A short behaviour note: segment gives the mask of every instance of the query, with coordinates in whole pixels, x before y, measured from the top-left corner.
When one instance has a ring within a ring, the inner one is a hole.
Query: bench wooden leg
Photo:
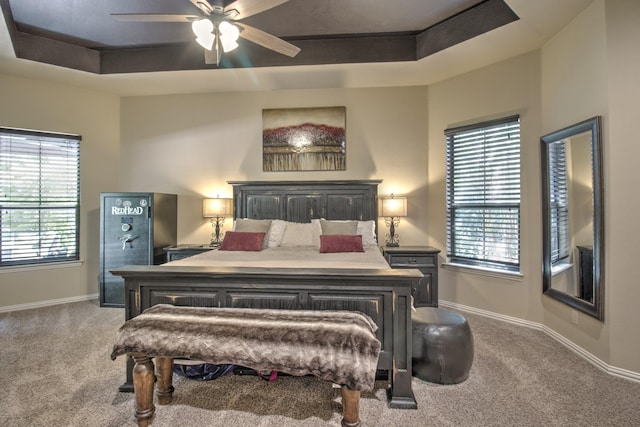
[[[343,418],[341,423],[343,427],[355,427],[360,426],[359,413],[359,409],[360,391],[350,389],[346,386],[342,386],[341,389],[343,412]]]
[[[164,357],[156,357],[157,381],[156,395],[158,396],[158,403],[162,405],[171,403],[173,395],[174,389],[172,385],[173,367],[173,359]]]
[[[133,383],[136,403],[135,416],[139,427],[148,427],[151,423],[155,410],[153,403],[154,382],[155,378],[154,365],[150,357],[142,354],[131,354],[135,364],[133,370]],[[174,389],[172,384],[173,368],[173,358],[158,357],[156,360],[158,388],[156,393],[160,404],[167,404],[171,402]],[[350,389],[346,386],[342,386],[341,390],[343,410],[343,418],[340,424],[344,427],[360,427],[359,412],[360,391]]]
[[[154,375],[154,365],[150,357],[142,354],[132,354],[135,364],[133,370],[133,381],[136,405],[135,414],[139,427],[147,427],[150,423],[155,411],[153,403]]]

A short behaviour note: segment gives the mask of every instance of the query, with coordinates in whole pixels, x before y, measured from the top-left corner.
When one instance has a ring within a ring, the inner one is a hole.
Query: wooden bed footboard
[[[339,310],[358,311],[366,314],[379,326],[376,336],[381,343],[381,349],[378,361],[378,369],[389,372],[389,406],[393,408],[416,409],[417,405],[411,386],[411,308],[411,289],[423,278],[419,270],[303,269],[182,267],[174,266],[126,266],[112,270],[113,274],[125,278],[125,320],[135,317],[151,306],[159,304],[172,304],[178,306],[250,308],[302,310]],[[133,392],[133,361],[130,357],[127,364],[126,382],[120,387],[121,391]]]

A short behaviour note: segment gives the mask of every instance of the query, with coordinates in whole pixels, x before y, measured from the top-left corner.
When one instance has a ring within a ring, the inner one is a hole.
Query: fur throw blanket
[[[141,315],[129,320],[119,329],[111,358],[130,353],[138,353],[153,357],[159,356],[177,359],[192,359],[215,364],[235,364],[263,372],[278,371],[298,376],[311,374],[323,379],[357,390],[372,390],[381,345],[374,334],[378,326],[364,313],[344,311],[324,311],[183,307],[161,304],[145,310]]]

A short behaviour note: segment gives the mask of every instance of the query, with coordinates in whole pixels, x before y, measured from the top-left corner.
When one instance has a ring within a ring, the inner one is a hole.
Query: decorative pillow
[[[264,232],[268,236],[270,227],[272,220],[243,219],[237,219],[234,223],[233,231],[242,232]],[[263,248],[267,248],[268,244],[268,237],[266,237],[263,242]]]
[[[320,236],[320,253],[356,252],[364,252],[361,235],[326,235],[324,234]]]
[[[261,251],[265,235],[265,232],[242,232],[230,231],[225,233],[224,240],[218,250],[225,251]]]
[[[329,220],[321,219],[322,234],[345,234],[362,235],[363,246],[377,246],[377,240],[375,232],[376,226],[375,220],[358,221],[342,220]],[[354,221],[357,225],[354,231],[349,228],[348,232],[344,233],[345,229],[339,229],[342,227],[351,227]],[[328,225],[329,229],[326,228]]]
[[[283,239],[287,224],[287,222],[283,220],[272,220],[266,238],[267,247],[271,248],[280,246],[283,240]]]
[[[362,235],[362,242],[363,246],[377,246],[377,241],[375,233],[375,220],[369,220],[367,221],[358,221],[356,232],[355,234]]]
[[[357,234],[356,229],[357,229],[358,221],[334,221],[322,219],[320,220],[322,233],[324,235],[353,235]]]
[[[286,247],[305,246],[310,246],[319,247],[320,243],[319,239],[321,232],[320,221],[315,221],[310,223],[301,223],[287,222],[282,242],[280,246]]]

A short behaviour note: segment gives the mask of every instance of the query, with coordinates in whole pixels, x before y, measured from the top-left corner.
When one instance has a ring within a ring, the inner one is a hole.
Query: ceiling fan
[[[294,57],[300,52],[299,48],[275,36],[238,21],[251,16],[257,14],[289,1],[290,0],[236,0],[226,6],[213,5],[207,0],[188,0],[199,9],[200,15],[166,14],[112,14],[113,17],[121,21],[144,22],[182,22],[191,23],[197,42],[205,48],[205,63],[219,65],[222,52],[229,52],[237,47],[237,38],[241,37],[266,48],[290,57]]]

